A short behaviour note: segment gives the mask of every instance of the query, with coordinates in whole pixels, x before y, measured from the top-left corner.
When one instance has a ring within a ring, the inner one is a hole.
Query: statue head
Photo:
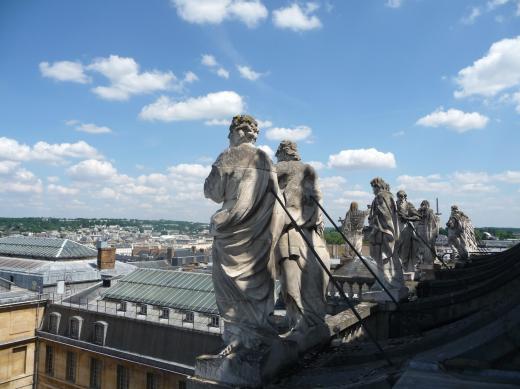
[[[296,143],[289,140],[282,140],[279,145],[279,146],[275,155],[277,158],[278,162],[285,161],[297,161],[301,160],[300,156],[298,152]]]
[[[228,138],[230,142],[230,146],[237,146],[243,143],[255,143],[259,132],[258,125],[257,121],[253,117],[249,115],[237,115],[233,117],[232,122],[229,128]]]
[[[376,196],[381,190],[390,191],[390,187],[381,177],[377,177],[373,179],[372,179],[370,183],[370,184],[372,186],[373,192]]]
[[[451,212],[452,214],[456,214],[459,213],[459,209],[457,205],[452,205],[451,208]]]
[[[405,191],[404,190],[400,190],[397,192],[397,196],[398,200],[402,201],[406,201],[407,199],[407,195]]]
[[[420,205],[420,208],[423,209],[429,209],[430,207],[430,205],[428,201],[427,200],[423,200]]]
[[[358,203],[353,201],[352,203],[351,201],[350,207],[350,211],[353,212],[357,212],[358,210]]]

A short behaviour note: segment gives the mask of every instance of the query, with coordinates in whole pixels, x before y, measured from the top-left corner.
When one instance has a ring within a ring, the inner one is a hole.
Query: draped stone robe
[[[369,217],[369,225],[371,228],[369,239],[370,243],[370,255],[377,263],[378,270],[384,274],[386,279],[397,287],[403,286],[403,274],[402,265],[398,256],[394,254],[394,249],[396,242],[399,238],[399,228],[396,205],[392,195],[389,191],[384,190],[380,190],[373,200],[370,210]],[[378,284],[373,285],[377,288]]]
[[[328,277],[299,233],[291,226],[290,219],[286,218],[286,231],[280,237],[278,245],[277,256],[284,299],[286,306],[287,316],[292,329],[304,331],[310,327],[323,324],[326,312],[326,291],[328,283]],[[281,161],[276,166],[280,188],[283,192],[286,207],[312,245],[326,266],[330,268],[330,260],[323,235],[322,216],[320,210],[311,197],[321,201],[321,193],[318,187],[316,174],[313,167],[300,161]]]
[[[420,243],[419,256],[422,262],[429,265],[433,264],[436,240],[439,232],[439,228],[438,219],[434,212],[431,208],[424,209],[420,207],[419,212],[421,219],[416,224],[417,233],[423,238]],[[424,242],[425,242],[429,245],[427,246]]]
[[[451,214],[450,218],[447,224],[448,230],[448,242],[458,253],[461,259],[465,260],[469,258],[470,253],[478,251],[478,248],[474,231],[471,221],[463,212],[456,212]]]
[[[223,203],[222,208],[212,215],[210,229],[214,239],[212,254],[213,258],[213,279],[217,305],[225,324],[223,339],[226,343],[236,342],[248,348],[254,348],[276,336],[276,332],[269,319],[274,310],[274,263],[270,260],[273,253],[273,248],[283,225],[283,215],[271,191],[278,192],[277,178],[270,159],[263,151],[247,143],[238,146],[230,147],[219,156],[205,182],[204,188],[205,196],[218,203]]]
[[[403,270],[407,272],[414,272],[418,259],[419,249],[421,245],[418,237],[416,237],[412,227],[409,223],[413,223],[414,221],[419,220],[419,216],[417,210],[410,202],[406,201],[400,202],[398,200],[397,205],[399,224],[399,238],[397,242],[395,250],[400,259],[403,266]]]

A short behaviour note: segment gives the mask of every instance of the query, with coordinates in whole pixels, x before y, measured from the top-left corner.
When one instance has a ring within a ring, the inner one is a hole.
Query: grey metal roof
[[[25,258],[33,258],[53,260],[76,259],[83,259],[97,257],[97,251],[88,247],[68,239],[31,237],[17,236],[0,238],[0,255],[5,256]]]
[[[120,279],[116,285],[110,288],[104,293],[103,298],[141,303],[170,308],[194,311],[211,314],[218,314],[212,280],[212,276],[209,274],[151,269],[137,269],[132,273]]]

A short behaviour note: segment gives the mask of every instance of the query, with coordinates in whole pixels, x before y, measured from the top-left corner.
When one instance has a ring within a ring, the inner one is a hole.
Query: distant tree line
[[[74,219],[54,218],[36,218],[28,217],[26,218],[0,218],[0,230],[4,233],[20,233],[27,232],[38,233],[46,231],[58,231],[62,230],[75,231],[82,228],[92,228],[98,225],[118,225],[122,227],[136,227],[142,232],[147,228],[152,227],[154,231],[158,231],[163,235],[169,231],[176,230],[180,233],[197,233],[208,228],[208,224],[183,221],[163,220],[118,219],[78,218]]]

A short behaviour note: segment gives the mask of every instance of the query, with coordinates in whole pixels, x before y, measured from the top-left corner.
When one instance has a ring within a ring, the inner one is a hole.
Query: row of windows
[[[186,311],[184,314],[183,321],[189,323],[194,323],[194,312],[190,311]],[[136,304],[137,314],[142,315],[147,315],[147,304]],[[160,311],[159,318],[164,319],[169,319],[170,312],[170,308],[161,308]],[[211,316],[209,326],[215,327],[219,327],[220,323],[219,316]],[[127,302],[123,301],[119,303],[117,310],[121,312],[127,312]]]
[[[95,344],[104,345],[106,336],[106,332],[108,324],[102,321],[98,321],[93,324],[92,333],[92,340]],[[71,338],[75,339],[79,339],[81,334],[82,328],[83,319],[79,316],[75,316],[71,318],[70,317],[69,322],[68,333]],[[52,312],[49,316],[48,328],[49,332],[57,334],[61,317],[61,314],[57,312]]]
[[[102,360],[95,358],[90,358],[90,374],[89,387],[93,389],[100,389],[102,384]],[[68,351],[66,357],[66,366],[65,377],[68,382],[75,383],[76,381],[78,365],[78,356],[76,352]],[[128,367],[121,365],[117,365],[116,386],[117,389],[128,389],[130,385],[130,371]],[[45,373],[50,376],[54,376],[55,362],[54,350],[53,346],[46,345],[45,360]],[[160,376],[151,372],[147,372],[146,379],[146,389],[160,389]],[[186,381],[178,381],[178,389],[186,389]]]

